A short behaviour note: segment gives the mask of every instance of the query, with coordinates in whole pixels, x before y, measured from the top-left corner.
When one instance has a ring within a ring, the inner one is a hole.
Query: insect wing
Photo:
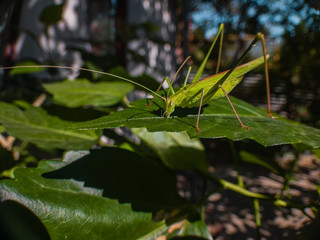
[[[204,89],[204,98],[203,103],[222,97],[224,94],[217,84],[222,77],[229,72],[227,71],[220,73],[216,74],[201,80],[198,82],[190,84],[183,88],[178,91],[173,98],[177,106],[182,107],[192,107],[199,106],[202,89]],[[260,65],[264,62],[264,58],[260,57],[236,68],[224,82],[222,85],[228,94],[235,86],[236,86],[240,83],[244,75],[250,71],[254,69]]]

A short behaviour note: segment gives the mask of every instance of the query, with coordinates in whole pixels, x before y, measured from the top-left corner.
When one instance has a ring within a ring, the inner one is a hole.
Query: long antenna
[[[172,85],[175,79],[182,68],[191,57],[192,56],[188,56],[183,62],[175,74],[171,82],[171,86]]]
[[[129,82],[138,86],[150,92],[164,100],[166,99],[152,90],[132,80],[113,74],[100,71],[96,70],[89,69],[85,68],[77,67],[59,66],[53,65],[34,65],[32,66],[16,66],[4,67],[0,67],[1,70],[15,69],[18,68],[41,68],[39,67],[48,68],[67,69],[79,70],[83,71],[96,73],[99,74],[113,77]]]

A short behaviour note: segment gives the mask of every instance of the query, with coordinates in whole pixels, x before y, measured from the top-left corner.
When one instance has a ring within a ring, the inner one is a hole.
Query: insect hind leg
[[[265,39],[263,34],[260,34],[260,38],[262,45],[262,50],[264,58],[265,77],[266,83],[267,101],[267,107],[268,115],[272,118],[278,118],[274,116],[273,116],[271,112],[271,105],[270,88],[270,84],[268,68],[267,56],[266,49]]]
[[[241,120],[235,109],[233,104],[230,99],[227,93],[224,88],[220,85],[219,87],[221,88],[225,95],[235,114],[237,118],[239,123],[240,123],[241,127],[246,129],[248,130],[252,128],[249,127],[244,125]]]

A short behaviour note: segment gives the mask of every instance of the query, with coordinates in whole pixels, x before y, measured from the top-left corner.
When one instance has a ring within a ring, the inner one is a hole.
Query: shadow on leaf
[[[129,151],[118,148],[114,148],[110,147],[92,151],[87,155],[62,168],[55,171],[43,174],[44,178],[73,179],[85,182],[85,186],[102,189],[104,197],[115,199],[122,203],[131,203],[134,210],[143,211],[158,211],[162,209],[170,210],[178,207],[186,203],[177,193],[175,176],[171,171],[152,161],[144,158],[139,155]]]

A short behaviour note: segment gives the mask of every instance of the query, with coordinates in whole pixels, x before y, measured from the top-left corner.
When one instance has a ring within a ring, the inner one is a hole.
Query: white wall
[[[55,3],[58,4],[63,0],[26,0],[24,3],[21,19],[20,27],[32,34],[24,33],[19,37],[18,46],[19,55],[17,60],[22,60],[26,58],[35,58],[44,63],[48,63],[62,65],[79,67],[83,64],[79,53],[75,51],[66,50],[66,42],[71,39],[88,39],[90,34],[86,17],[87,11],[87,0],[66,0],[66,5],[63,20],[57,25],[49,27],[49,36],[45,36],[44,25],[38,21],[38,17],[45,6]],[[145,22],[151,22],[159,26],[159,31],[156,36],[170,43],[162,44],[156,43],[147,39],[143,34],[139,35],[140,39],[129,42],[127,46],[129,50],[135,51],[142,55],[146,58],[148,64],[138,63],[131,60],[129,53],[127,59],[127,70],[134,75],[139,75],[145,72],[153,76],[160,81],[165,76],[172,77],[176,70],[175,48],[176,28],[175,14],[173,9],[169,0],[128,0],[127,13],[127,18],[129,23],[138,24]],[[87,46],[90,51],[90,44]]]
[[[135,51],[147,58],[148,65],[136,63],[129,60],[127,67],[129,72],[134,75],[138,75],[145,72],[155,77],[159,80],[166,76],[173,77],[176,70],[175,48],[176,28],[176,22],[174,10],[170,5],[170,0],[128,0],[128,22],[137,24],[145,22],[151,22],[157,25],[159,29],[157,36],[162,38],[165,41],[170,42],[163,45],[153,42],[142,36],[139,40],[130,41],[127,46],[129,50]]]
[[[66,50],[67,45],[65,44],[72,39],[76,39],[82,37],[86,37],[88,33],[86,25],[85,18],[79,18],[80,13],[85,17],[86,5],[86,0],[65,0],[66,4],[64,10],[63,20],[59,22],[59,24],[48,27],[48,35],[45,34],[45,25],[41,23],[38,19],[41,12],[45,7],[54,3],[58,4],[62,2],[58,0],[29,0],[24,2],[21,15],[20,27],[23,33],[19,37],[17,47],[18,54],[17,61],[32,58],[36,59],[44,63],[48,63],[58,65],[62,65],[78,67],[82,65],[82,60],[79,52],[75,51]]]

